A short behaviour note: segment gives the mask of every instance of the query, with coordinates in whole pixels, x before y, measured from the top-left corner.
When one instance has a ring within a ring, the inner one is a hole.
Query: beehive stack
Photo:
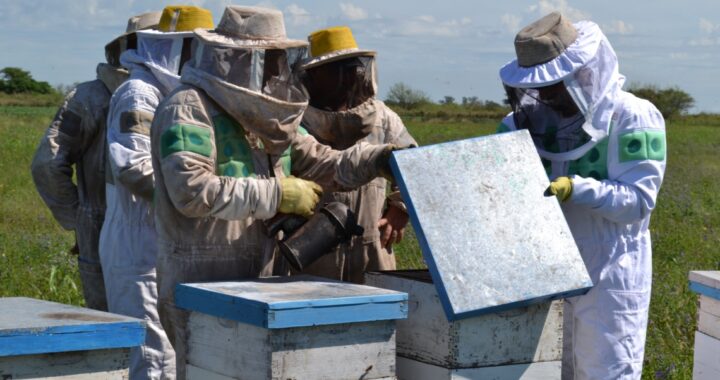
[[[720,271],[691,271],[689,276],[690,284],[690,289],[699,294],[697,317],[697,329],[695,336],[693,380],[715,380],[720,379]]]

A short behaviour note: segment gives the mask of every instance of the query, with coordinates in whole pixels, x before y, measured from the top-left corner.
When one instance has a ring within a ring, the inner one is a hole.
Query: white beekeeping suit
[[[150,129],[155,111],[162,99],[179,84],[179,72],[190,50],[194,27],[212,27],[212,17],[208,11],[194,7],[166,7],[157,30],[137,32],[137,49],[127,50],[121,57],[121,64],[130,70],[130,77],[113,95],[108,113],[107,132],[108,158],[110,173],[106,187],[107,211],[100,239],[100,257],[104,272],[109,311],[147,320],[146,344],[131,350],[130,378],[175,378],[175,354],[159,321],[157,307],[156,266],[157,245],[153,214],[151,209],[154,187],[150,148]],[[188,16],[199,19],[188,21]]]
[[[500,130],[529,129],[552,184],[570,184],[562,209],[595,286],[586,295],[567,299],[565,306],[563,368],[563,379],[640,379],[642,370],[652,275],[650,234],[648,228],[666,165],[664,121],[657,109],[650,103],[621,90],[625,78],[618,73],[617,58],[610,44],[597,25],[587,21],[570,24],[555,12],[523,29],[515,40],[518,59],[507,64],[499,71],[514,111],[501,123]]]

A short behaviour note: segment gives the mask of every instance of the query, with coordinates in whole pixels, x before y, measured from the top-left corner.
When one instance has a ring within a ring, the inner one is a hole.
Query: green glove
[[[295,214],[307,217],[312,216],[315,208],[320,199],[320,195],[322,195],[322,187],[314,182],[290,176],[285,178],[280,179],[281,190],[282,192],[281,201],[278,212],[288,214]]]
[[[570,198],[573,188],[573,183],[571,178],[563,176],[564,177],[559,177],[552,181],[551,183],[545,191],[545,196],[556,196],[559,201],[563,202]]]

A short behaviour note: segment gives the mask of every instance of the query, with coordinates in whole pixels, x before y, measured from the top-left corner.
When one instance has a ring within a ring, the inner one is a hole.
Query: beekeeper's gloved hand
[[[278,211],[282,213],[300,215],[306,217],[312,216],[315,208],[320,199],[320,195],[322,195],[322,187],[314,182],[290,176],[285,178],[280,179],[281,189],[282,193],[280,206]]]
[[[573,188],[573,183],[571,178],[564,176],[554,179],[545,191],[544,196],[556,196],[559,201],[563,202],[570,198]]]

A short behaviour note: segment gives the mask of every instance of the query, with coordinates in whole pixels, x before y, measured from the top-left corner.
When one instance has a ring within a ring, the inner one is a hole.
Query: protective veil
[[[577,22],[575,26],[579,37],[562,54],[546,63],[522,68],[515,60],[503,67],[500,74],[511,101],[514,112],[504,119],[500,130],[530,129],[549,177],[571,176],[574,186],[570,199],[562,204],[563,211],[595,286],[587,295],[567,299],[565,305],[563,379],[640,379],[642,369],[652,275],[649,221],[662,181],[666,163],[664,120],[653,104],[620,90],[624,79],[618,72],[617,58],[611,46],[596,24],[589,22]],[[563,109],[550,97],[546,97],[536,88],[562,83],[576,106]]]
[[[351,97],[346,101],[351,105],[362,100],[360,104],[347,110],[334,112],[309,106],[304,116],[302,125],[313,137],[335,149],[346,149],[360,142],[366,142],[372,144],[394,144],[400,146],[417,145],[397,114],[375,97],[376,88],[375,57],[354,57],[360,65],[356,68],[358,80],[354,82],[352,88],[339,88],[337,92],[349,92]],[[338,201],[347,205],[357,217],[359,225],[364,229],[363,235],[353,237],[351,241],[340,245],[334,251],[318,260],[303,271],[305,273],[359,283],[364,283],[364,272],[372,270],[396,270],[395,255],[381,245],[378,224],[385,209],[388,182],[383,178],[378,178],[356,190],[343,192],[329,192],[325,194],[319,205],[334,201]],[[306,72],[304,82],[312,88],[311,79]],[[336,83],[343,83],[341,74]],[[316,92],[310,89],[311,96]],[[332,96],[343,96],[338,93]]]
[[[80,84],[68,94],[63,105],[58,111],[36,150],[31,169],[36,188],[57,221],[66,229],[75,231],[79,253],[78,264],[86,306],[98,310],[108,310],[102,269],[98,251],[98,243],[105,212],[105,126],[108,107],[112,93],[129,76],[126,70],[102,63],[97,66],[97,79]],[[77,186],[73,183],[73,164],[76,170]]]
[[[131,71],[130,79],[118,88],[112,99],[108,116],[108,130],[107,135],[109,171],[107,178],[107,212],[100,239],[100,255],[105,274],[109,311],[146,320],[148,324],[145,345],[131,350],[131,378],[157,378],[174,376],[174,353],[160,322],[157,307],[156,265],[157,241],[151,204],[155,185],[150,150],[150,128],[156,108],[162,99],[179,84],[179,72],[182,62],[183,46],[187,46],[193,36],[192,32],[171,32],[144,31],[137,33],[137,49],[126,51],[121,57],[121,63]]]
[[[306,42],[286,40],[281,12],[262,8],[229,6],[215,32],[196,32],[196,46],[192,60],[183,72],[182,85],[158,108],[152,127],[152,152],[156,178],[156,222],[159,239],[158,267],[159,306],[163,325],[169,333],[178,356],[178,376],[183,377],[186,336],[187,313],[174,307],[174,288],[178,283],[227,280],[272,275],[276,251],[276,239],[264,234],[261,221],[275,216],[282,197],[279,178],[291,175],[313,180],[330,188],[361,186],[376,176],[376,170],[367,161],[379,156],[383,147],[362,146],[343,152],[333,151],[296,128],[307,105],[306,97],[289,74],[304,52]]]

